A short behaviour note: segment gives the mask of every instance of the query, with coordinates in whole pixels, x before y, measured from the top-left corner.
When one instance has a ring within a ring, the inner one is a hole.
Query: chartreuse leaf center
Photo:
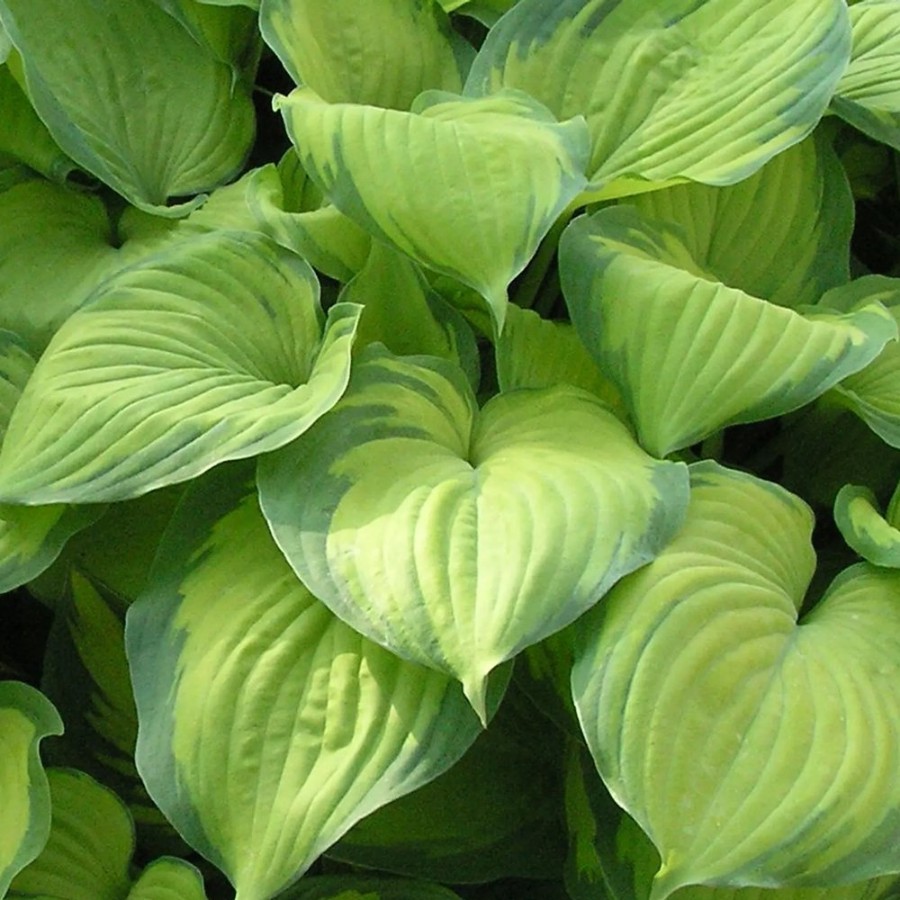
[[[339,398],[349,378],[350,352],[360,307],[338,303],[324,319],[319,305],[317,280],[307,263],[259,234],[219,231],[181,242],[106,281],[87,306],[65,322],[38,363],[13,414],[0,456],[0,498],[32,504],[121,500],[190,478],[223,461],[256,455],[291,441]]]
[[[304,583],[343,620],[399,655],[458,677],[475,709],[484,719],[487,676],[496,666],[579,617],[621,576],[652,558],[679,525],[685,501],[685,471],[682,465],[653,460],[638,447],[628,430],[599,398],[569,386],[509,392],[494,398],[480,412],[459,367],[432,357],[394,357],[374,346],[356,365],[346,398],[306,436],[260,462],[261,504],[277,542]]]
[[[900,664],[900,574],[864,564],[843,571],[816,607],[798,624],[797,615],[816,562],[810,542],[813,516],[802,501],[775,485],[704,462],[692,468],[692,498],[685,526],[653,563],[619,583],[587,622],[571,679],[576,705],[596,766],[616,801],[630,813],[654,843],[662,861],[650,896],[662,899],[684,885],[833,886],[898,871],[900,861],[894,837],[900,812],[900,793],[894,773],[900,761],[900,706],[894,686]]]

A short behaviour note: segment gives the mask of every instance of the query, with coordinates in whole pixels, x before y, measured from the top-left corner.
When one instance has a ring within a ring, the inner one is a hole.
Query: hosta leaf
[[[653,877],[660,864],[659,854],[634,821],[615,804],[599,778],[587,751],[571,754],[566,770],[567,786],[567,809],[572,843],[566,882],[572,900],[596,900],[599,895],[612,900],[647,900],[651,894]],[[671,895],[677,900],[888,900],[895,896],[896,876],[885,876],[849,885],[818,888],[740,887],[736,888],[696,886],[681,887]]]
[[[694,183],[642,194],[631,201],[647,218],[678,222],[686,246],[697,265],[725,284],[789,308],[816,303],[827,290],[850,280],[849,244],[854,218],[853,199],[841,164],[821,130],[774,158],[753,176],[733,186],[717,188]]]
[[[4,896],[13,877],[42,851],[50,831],[50,798],[47,779],[38,754],[39,743],[45,736],[62,734],[63,726],[58,714],[49,701],[35,689],[18,682],[0,682],[0,809],[4,810],[0,822],[0,896]]]
[[[859,416],[876,434],[893,447],[900,448],[900,400],[897,395],[900,390],[900,345],[897,341],[887,344],[877,358],[862,370],[842,380],[828,397],[846,406]],[[900,279],[872,276],[868,276],[853,282],[853,290],[832,291],[822,298],[822,305],[846,311],[859,301],[860,296],[876,299],[886,307],[896,322],[900,323]]]
[[[470,383],[477,383],[479,360],[474,334],[463,316],[431,288],[420,267],[406,256],[379,242],[373,242],[367,262],[340,295],[341,301],[358,303],[364,307],[358,333],[358,343],[362,345],[378,341],[397,355],[423,353],[457,361],[470,376]]]
[[[180,509],[166,536],[146,592],[129,610],[126,637],[140,724],[136,761],[152,797],[189,843],[223,870],[235,885],[239,900],[266,900],[297,879],[319,855],[359,819],[385,803],[433,779],[456,761],[477,736],[478,723],[454,682],[440,674],[401,661],[343,625],[301,585],[274,544],[245,479],[221,468],[199,482]]]
[[[872,491],[864,487],[846,484],[836,495],[834,511],[835,521],[845,540],[862,558],[876,565],[891,568],[900,568],[900,533],[898,517],[889,511],[886,518],[880,513],[877,501]],[[895,492],[895,505],[899,495]]]
[[[35,578],[53,563],[70,537],[96,520],[102,512],[102,508],[70,507],[55,505],[39,509],[9,506],[0,506],[0,592],[9,591]],[[15,334],[0,329],[0,441],[4,436],[13,411],[36,363]]]
[[[305,879],[283,896],[283,900],[461,900],[457,894],[443,886],[404,879],[394,879],[381,876],[345,875],[331,875]]]
[[[653,563],[619,584],[584,624],[583,638],[571,679],[581,722],[597,767],[616,801],[632,815],[657,847],[662,861],[650,897],[663,898],[685,885],[832,887],[899,871],[900,857],[895,838],[900,805],[900,788],[894,775],[900,756],[900,698],[895,685],[900,663],[900,573],[861,564],[843,571],[813,610],[796,622],[816,562],[811,545],[812,514],[802,501],[777,486],[706,462],[693,468],[691,504],[684,527]]]
[[[745,178],[773,156],[808,135],[823,114],[850,53],[850,27],[844,0],[802,0],[786,4],[778,0],[619,0],[521,0],[490,32],[470,72],[465,93],[484,95],[506,86],[526,91],[562,118],[584,114],[594,139],[589,173],[593,190],[603,189],[606,196],[620,196],[646,189],[646,180],[659,183],[684,178],[709,184],[730,184]]]
[[[785,309],[719,282],[692,258],[681,228],[675,224],[646,219],[632,207],[615,207],[573,221],[562,237],[560,249],[561,280],[572,319],[582,341],[603,370],[620,389],[644,447],[660,456],[691,444],[729,424],[769,418],[800,407],[872,361],[898,330],[890,314],[874,299],[845,314],[820,306],[801,312]]]
[[[310,88],[328,102],[361,104],[407,110],[417,95],[427,89],[458,91],[474,52],[455,32],[437,3],[414,0],[369,0],[363,6],[354,0],[262,0],[259,23],[263,35],[296,83]]]
[[[480,412],[459,368],[432,357],[398,358],[374,347],[356,364],[347,396],[302,439],[260,461],[260,502],[276,540],[305,584],[348,624],[404,657],[459,677],[473,706],[484,717],[486,675],[500,663],[566,625],[595,603],[618,578],[651,559],[679,525],[685,500],[685,472],[680,464],[658,463],[642,453],[627,430],[600,400],[572,386],[500,394]]]
[[[156,4],[140,0],[110,0],[74,5],[63,0],[4,0],[0,5],[0,19],[21,56],[30,99],[59,146],[75,161],[135,204],[159,212],[180,212],[166,207],[167,201],[214,187],[234,174],[242,164],[254,137],[254,113],[248,91],[234,83],[231,67],[205,52],[189,32]]]
[[[40,180],[31,180],[12,187],[0,195],[0,326],[19,334],[33,354],[39,354],[65,319],[81,305],[101,280],[159,247],[166,239],[171,227],[168,221],[132,210],[124,214],[114,229],[110,213],[98,197]]]
[[[76,167],[55,142],[35,112],[29,101],[7,66],[0,64],[0,109],[4,110],[0,124],[0,150],[27,164],[33,169],[54,180],[63,181]]]
[[[65,321],[40,360],[14,412],[0,456],[0,496],[5,501],[38,504],[71,501],[81,503],[123,499],[192,478],[218,463],[266,452],[294,439],[341,396],[349,375],[350,348],[360,309],[342,303],[332,308],[323,329],[316,278],[306,263],[257,233],[219,232],[185,241],[105,282],[86,307]]]
[[[207,900],[201,875],[196,868],[182,859],[172,858],[161,858],[148,865],[134,884],[127,896],[126,900]]]
[[[359,226],[333,206],[324,201],[320,190],[313,184],[300,166],[295,153],[291,149],[277,167],[270,165],[254,170],[246,176],[246,201],[259,229],[288,249],[303,257],[316,269],[339,281],[348,281],[363,267],[371,247],[371,238]]]
[[[570,323],[546,320],[533,310],[524,310],[512,304],[508,308],[504,331],[497,341],[495,347],[498,383],[502,392],[523,388],[543,388],[565,383],[582,388],[600,397],[624,419],[627,415],[620,395],[614,384],[602,374],[584,347]]]
[[[849,66],[837,86],[830,107],[844,120],[876,140],[900,150],[900,11],[892,0],[866,0],[850,7],[849,13],[852,26],[852,52]]]
[[[498,328],[502,327],[508,283],[524,268],[553,222],[583,187],[588,137],[582,119],[557,123],[545,108],[521,92],[504,92],[488,98],[469,99],[433,90],[419,96],[411,113],[351,104],[328,104],[309,89],[299,89],[275,101],[304,167],[335,206],[377,238],[388,242],[420,263],[456,279],[479,292],[488,303]]]
[[[120,900],[126,896],[130,886],[129,867],[134,849],[133,823],[127,809],[114,793],[89,776],[76,770],[50,769],[48,775],[52,804],[52,824],[48,841],[41,854],[12,881],[9,897],[14,900],[38,897],[42,900]]]

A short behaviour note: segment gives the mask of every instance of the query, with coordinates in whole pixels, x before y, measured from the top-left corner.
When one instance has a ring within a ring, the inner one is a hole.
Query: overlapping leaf
[[[500,389],[506,391],[522,388],[543,388],[565,383],[580,387],[600,397],[624,419],[627,415],[619,393],[614,384],[602,374],[584,347],[570,323],[546,320],[532,310],[526,310],[512,304],[508,309],[504,332],[496,342],[496,354],[497,376]]]
[[[444,675],[401,661],[341,623],[301,585],[270,538],[253,492],[247,493],[244,479],[219,469],[199,481],[170,528],[146,593],[129,611],[126,636],[140,723],[136,761],[152,796],[186,839],[230,877],[240,900],[265,900],[295,881],[319,855],[359,819],[385,803],[428,782],[453,764],[478,735],[478,722],[456,684]]]
[[[102,508],[68,507],[61,505],[52,505],[38,509],[9,506],[0,507],[0,592],[9,591],[35,578],[52,564],[70,537],[96,520],[102,512]],[[4,438],[12,413],[36,363],[14,333],[0,330],[0,443]]]
[[[816,563],[811,545],[812,515],[801,500],[772,484],[704,462],[693,468],[691,505],[684,528],[652,564],[617,585],[587,623],[572,677],[573,692],[592,755],[611,793],[654,842],[662,860],[650,897],[663,899],[684,885],[831,887],[899,871],[900,863],[895,837],[900,807],[900,789],[894,776],[900,760],[900,693],[900,574],[861,563],[841,573],[815,608],[798,623],[796,618]]]
[[[560,246],[561,280],[572,319],[582,341],[603,370],[620,388],[644,447],[660,456],[694,443],[726,425],[773,417],[804,405],[851,374],[865,368],[897,334],[897,323],[878,301],[879,291],[859,301],[847,314],[821,306],[802,312],[785,309],[720,282],[693,259],[682,229],[675,224],[644,218],[632,207],[614,207],[574,221],[565,231]]]
[[[52,825],[47,843],[40,855],[13,880],[8,897],[12,900],[28,900],[39,897],[43,900],[205,900],[206,896],[199,871],[181,859],[161,859],[149,865],[133,885],[130,869],[135,848],[133,824],[127,808],[113,792],[82,772],[68,769],[50,769],[48,775],[53,808]]]
[[[900,364],[900,345],[896,341],[888,344],[874,360],[862,370],[842,380],[828,397],[846,406],[859,416],[883,440],[893,447],[900,448]],[[822,305],[844,311],[850,310],[862,295],[876,299],[886,307],[896,322],[900,323],[900,279],[869,275],[854,282],[854,290],[831,291],[822,298]]]
[[[588,134],[581,118],[558,124],[548,110],[522,92],[503,92],[489,98],[473,99],[431,90],[419,96],[410,113],[353,104],[327,103],[307,88],[275,99],[304,167],[336,207],[376,237],[388,242],[423,265],[455,278],[477,291],[488,303],[497,326],[502,328],[508,283],[524,268],[555,219],[585,185],[583,173],[588,151]]]
[[[248,91],[234,84],[231,67],[203,50],[189,31],[156,4],[138,0],[112,0],[74,5],[63,0],[4,0],[0,5],[0,20],[21,56],[30,100],[60,147],[75,161],[137,205],[165,213],[167,201],[208,189],[232,176],[242,164],[254,137],[254,114]]]
[[[900,9],[890,0],[865,0],[851,6],[849,12],[852,28],[852,52],[849,65],[837,86],[831,105],[832,109],[845,120],[874,139],[900,150]]]
[[[678,223],[685,244],[697,266],[725,284],[790,309],[818,302],[827,290],[850,281],[849,243],[854,217],[853,199],[841,164],[823,133],[819,132],[775,157],[753,176],[733,186],[717,188],[699,184],[681,185],[636,196],[632,202],[648,218]]]
[[[825,110],[850,54],[850,26],[844,0],[803,0],[787,4],[779,0],[623,0],[521,0],[490,32],[471,70],[465,93],[484,95],[506,86],[525,90],[562,118],[584,114],[594,142],[589,172],[592,190],[614,197],[642,191],[652,182],[689,179],[710,184],[730,184],[745,178],[770,158],[808,135]]]
[[[0,194],[0,326],[19,334],[34,355],[42,352],[52,335],[71,313],[75,311],[106,277],[159,248],[171,233],[171,225],[167,220],[149,216],[134,209],[124,212],[115,227],[109,212],[99,197],[33,178]]]
[[[660,864],[659,855],[649,840],[632,819],[615,804],[599,778],[589,754],[580,750],[570,754],[566,769],[567,796],[566,803],[571,841],[571,850],[566,876],[566,887],[572,900],[596,900],[600,893],[611,900],[647,900],[651,894],[653,877]],[[768,887],[764,888],[688,886],[679,889],[672,895],[675,900],[888,900],[895,895],[897,876],[884,876],[850,885],[819,888]]]
[[[46,776],[37,751],[41,740],[49,735],[62,734],[63,726],[58,714],[49,701],[35,689],[18,682],[0,682],[0,808],[3,812],[0,822],[0,896],[4,896],[13,877],[42,851],[50,831],[50,795]]]
[[[308,265],[258,233],[218,232],[183,242],[106,282],[86,307],[65,321],[39,362],[15,410],[0,455],[0,496],[5,501],[35,504],[123,499],[192,477],[221,462],[269,451],[294,439],[341,396],[349,376],[350,348],[360,309],[342,303],[332,308],[323,327],[316,279]]]
[[[475,709],[484,719],[486,678],[497,665],[569,623],[594,604],[618,578],[651,559],[679,525],[685,502],[686,474],[681,464],[660,463],[647,456],[612,412],[594,396],[571,386],[500,394],[479,412],[460,368],[431,357],[396,357],[374,348],[356,364],[347,396],[302,439],[260,461],[260,501],[277,542],[305,584],[344,621],[400,655],[459,677]]]
[[[407,111],[418,94],[427,89],[459,91],[474,51],[450,27],[449,19],[437,3],[423,3],[418,0],[369,0],[362,6],[355,0],[264,0],[259,13],[262,33],[296,83],[310,88],[328,102],[364,104]]]

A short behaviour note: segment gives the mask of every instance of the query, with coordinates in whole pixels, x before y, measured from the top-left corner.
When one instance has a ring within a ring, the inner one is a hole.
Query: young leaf
[[[0,808],[3,812],[0,822],[0,897],[4,896],[14,876],[41,853],[50,832],[50,797],[47,779],[38,754],[38,746],[44,737],[63,733],[63,726],[58,714],[50,702],[37,690],[19,682],[0,681]]]
[[[320,191],[310,180],[301,167],[295,153],[290,149],[277,167],[270,165],[251,171],[246,177],[246,202],[260,229],[280,244],[307,260],[317,270],[339,281],[348,282],[364,265],[372,244],[371,238],[355,223],[323,199]]]
[[[355,0],[263,0],[260,11],[260,27],[265,40],[278,56],[296,84],[305,85],[330,103],[351,103],[406,110],[423,90],[434,89],[458,92],[474,53],[452,28],[437,3],[423,3],[419,0],[369,0],[362,6]]]
[[[643,446],[660,457],[696,442],[728,424],[766,419],[798,408],[871,362],[897,333],[897,323],[875,298],[844,314],[819,306],[801,313],[775,305],[718,281],[692,258],[682,229],[675,224],[643,218],[633,207],[613,207],[571,222],[560,244],[560,266],[563,289],[576,331],[601,368],[619,386]]]
[[[235,886],[238,900],[266,900],[290,885],[355,822],[383,804],[430,781],[454,763],[475,739],[479,725],[456,685],[445,676],[399,660],[341,623],[299,583],[269,535],[255,495],[233,471],[214,470],[194,485],[169,528],[145,593],[128,611],[126,637],[140,724],[136,761],[152,797],[190,844],[224,871]]]
[[[292,440],[341,397],[349,376],[350,350],[360,309],[342,303],[332,308],[323,327],[316,278],[307,264],[258,233],[217,232],[182,242],[105,282],[87,306],[65,322],[40,360],[14,412],[0,455],[0,496],[4,501],[34,504],[120,500],[193,477],[219,463],[267,452]]]
[[[179,214],[187,209],[166,207],[169,200],[209,189],[233,175],[243,162],[254,136],[254,113],[248,91],[234,85],[231,67],[205,52],[186,29],[154,3],[143,0],[107,0],[75,5],[63,0],[1,0],[0,19],[21,56],[30,100],[57,143],[73,160],[140,207],[160,213]]]
[[[145,868],[131,888],[126,900],[206,900],[206,895],[201,874],[194,866],[182,859],[164,857],[154,861]]]
[[[477,383],[479,360],[474,334],[463,316],[432,289],[420,267],[407,257],[377,240],[372,245],[367,263],[339,295],[342,302],[354,302],[364,307],[357,338],[360,347],[378,340],[392,352],[398,355],[422,353],[456,361],[467,371],[471,383]]]
[[[852,55],[846,71],[837,86],[831,102],[832,110],[853,126],[876,140],[900,150],[900,11],[892,0],[866,0],[850,7],[849,12],[852,28]]]
[[[823,131],[817,133],[774,158],[748,179],[732,186],[716,188],[700,184],[688,184],[638,195],[631,201],[646,218],[675,222],[681,227],[685,245],[696,264],[722,283],[773,303],[793,308],[818,302],[826,291],[850,280],[849,243],[854,221],[853,199],[844,170]]]
[[[402,879],[394,879],[381,876],[347,875],[331,875],[305,879],[281,897],[280,900],[460,900],[459,895],[445,887],[439,885]]]
[[[522,0],[490,31],[472,67],[465,93],[484,96],[506,86],[526,91],[562,118],[580,114],[586,116],[594,145],[588,170],[592,189],[610,197],[635,193],[668,181],[688,179],[714,185],[730,184],[747,177],[773,156],[805,137],[823,114],[850,55],[850,25],[844,0],[661,0],[651,3],[640,0]]]
[[[502,392],[525,388],[543,388],[565,383],[582,388],[596,395],[609,405],[623,421],[627,421],[627,413],[618,390],[613,383],[602,374],[579,339],[571,323],[545,320],[536,312],[509,304],[504,332],[497,340],[495,349],[498,382]]]
[[[614,799],[634,817],[659,850],[661,862],[650,896],[662,900],[684,885],[831,887],[899,871],[900,857],[894,836],[900,809],[900,790],[894,774],[900,754],[900,696],[895,689],[900,662],[900,574],[864,564],[843,571],[811,613],[796,621],[814,567],[811,512],[802,501],[775,485],[704,462],[692,468],[692,498],[685,526],[653,563],[619,584],[586,622],[572,677],[574,698],[593,758]]]
[[[395,357],[374,346],[357,362],[346,397],[303,438],[259,462],[260,503],[278,544],[304,583],[348,624],[403,657],[454,675],[483,719],[487,673],[529,645],[566,626],[596,602],[616,580],[651,559],[678,528],[686,499],[686,473],[682,465],[655,461],[642,452],[624,425],[595,397],[570,386],[500,394],[480,412],[459,368],[433,357]]]
[[[875,565],[896,569],[900,567],[900,519],[897,515],[897,505],[900,500],[900,493],[896,492],[886,517],[879,512],[877,500],[871,490],[862,486],[846,485],[838,493],[835,499],[834,512],[835,521],[844,539],[862,558]]]
[[[583,172],[588,150],[588,134],[581,118],[558,124],[548,110],[522,92],[503,92],[488,98],[472,99],[432,90],[418,96],[411,113],[351,104],[328,104],[308,88],[275,99],[303,165],[335,206],[377,238],[387,242],[425,266],[452,277],[477,291],[488,303],[498,330],[503,326],[508,284],[526,265],[556,218],[585,185]]]

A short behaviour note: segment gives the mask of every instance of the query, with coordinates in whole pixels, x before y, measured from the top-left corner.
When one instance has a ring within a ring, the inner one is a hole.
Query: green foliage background
[[[900,5],[894,0],[14,0],[0,0],[0,898],[56,900],[654,900],[720,897],[859,900],[894,897],[900,872],[900,270],[897,152],[900,148]]]

